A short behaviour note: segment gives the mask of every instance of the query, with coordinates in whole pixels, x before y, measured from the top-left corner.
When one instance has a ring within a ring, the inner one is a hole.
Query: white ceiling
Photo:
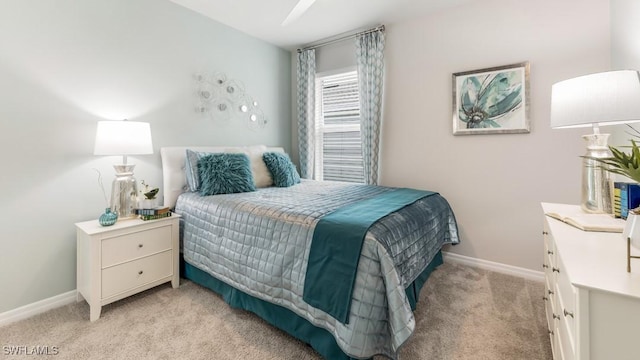
[[[441,8],[455,6],[476,0],[318,0],[298,19],[283,27],[281,24],[299,0],[170,0],[173,2],[193,10],[231,27],[285,49],[291,49],[349,32],[375,26],[381,24],[385,25],[423,15]]]

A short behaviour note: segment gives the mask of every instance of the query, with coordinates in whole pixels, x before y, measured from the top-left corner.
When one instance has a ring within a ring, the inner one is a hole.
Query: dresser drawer
[[[545,303],[545,311],[549,330],[552,331],[556,328],[555,320],[552,315],[556,314],[555,309],[555,305],[554,301],[555,297],[554,295],[550,295],[549,292],[550,288],[545,285],[544,294],[543,298]]]
[[[576,306],[576,293],[574,288],[570,282],[565,268],[559,256],[557,262],[559,270],[557,274],[556,294],[557,298],[556,305],[556,310],[561,319],[566,325],[567,334],[568,338],[566,339],[571,345],[575,344],[576,338],[576,331],[574,317]]]
[[[569,333],[568,324],[565,318],[561,316],[561,319],[557,322],[559,322],[558,331],[558,343],[563,360],[575,360],[575,348],[572,337]]]
[[[102,298],[104,299],[135,288],[169,276],[173,275],[172,251],[169,250],[161,253],[107,268],[102,271]]]
[[[162,226],[142,231],[135,232],[111,238],[107,238],[102,241],[102,269],[128,261],[171,249],[172,245],[171,243],[172,239],[171,226]]]

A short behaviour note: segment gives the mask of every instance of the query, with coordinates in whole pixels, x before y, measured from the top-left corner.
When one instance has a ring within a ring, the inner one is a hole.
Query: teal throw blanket
[[[356,273],[364,239],[369,228],[378,220],[394,212],[423,198],[436,194],[435,192],[403,188],[398,188],[340,208],[322,217],[315,227],[311,244],[304,286],[303,300],[309,304],[326,312],[344,324],[348,324],[353,288],[355,284]]]

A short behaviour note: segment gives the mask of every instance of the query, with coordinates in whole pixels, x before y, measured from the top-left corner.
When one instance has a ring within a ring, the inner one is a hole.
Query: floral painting
[[[506,133],[526,133],[530,132],[528,111],[529,105],[528,95],[529,89],[529,64],[527,62],[503,66],[457,73],[453,73],[453,135]]]

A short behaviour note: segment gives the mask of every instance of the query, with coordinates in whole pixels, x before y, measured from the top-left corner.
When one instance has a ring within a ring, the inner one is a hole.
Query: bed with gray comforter
[[[367,231],[359,258],[347,323],[343,322],[304,301],[303,296],[310,246],[315,226],[322,217],[342,207],[393,190],[386,187],[303,180],[301,184],[286,188],[264,188],[254,192],[203,197],[196,193],[182,193],[174,210],[182,216],[182,249],[185,262],[252,297],[286,308],[316,327],[324,329],[331,334],[342,351],[350,357],[364,359],[380,354],[396,359],[399,347],[411,336],[415,326],[414,316],[405,291],[424,271],[445,244],[455,244],[459,242],[455,217],[447,201],[438,194],[421,199],[376,221]]]

